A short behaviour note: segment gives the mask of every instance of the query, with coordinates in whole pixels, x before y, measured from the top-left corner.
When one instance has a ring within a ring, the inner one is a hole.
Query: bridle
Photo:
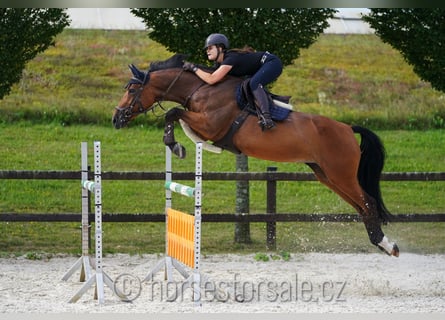
[[[146,84],[147,85],[150,79],[150,73],[148,70],[145,74],[143,80],[135,78],[132,78],[125,87],[133,97],[131,102],[129,106],[123,107],[115,107],[116,110],[120,112],[121,120],[128,121],[135,116],[137,116],[143,113],[147,113],[148,111],[153,110],[158,106],[165,111],[165,109],[161,104],[164,100],[164,99],[181,76],[185,70],[182,69],[171,83],[164,93],[162,94],[160,98],[155,100],[156,105],[145,109],[140,99],[140,98]],[[187,98],[185,102],[184,107],[188,102],[188,101],[193,94],[198,89],[197,87]],[[136,84],[140,85],[137,89],[129,88],[132,84]],[[137,90],[133,93],[132,90]]]

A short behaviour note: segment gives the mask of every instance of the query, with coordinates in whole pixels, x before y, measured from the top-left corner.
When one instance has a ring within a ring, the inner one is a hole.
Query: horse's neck
[[[170,70],[166,70],[155,72],[151,75],[150,84],[157,89],[156,95],[158,99],[176,102],[181,104],[185,103],[188,99],[204,82],[190,72],[180,72],[182,70],[172,69]]]

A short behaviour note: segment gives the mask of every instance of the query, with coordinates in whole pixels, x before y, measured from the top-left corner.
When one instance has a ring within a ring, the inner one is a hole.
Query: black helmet
[[[222,44],[227,50],[229,47],[229,42],[227,38],[224,34],[217,33],[213,33],[208,36],[205,42],[204,50],[205,49],[212,45]]]

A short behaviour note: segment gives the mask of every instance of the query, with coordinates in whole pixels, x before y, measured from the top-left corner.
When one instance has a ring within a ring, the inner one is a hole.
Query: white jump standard
[[[88,147],[86,142],[82,142],[81,147],[82,158],[81,169],[82,201],[82,256],[71,268],[62,279],[66,280],[79,268],[81,268],[81,277],[80,281],[86,281],[82,288],[68,301],[72,303],[76,302],[89,288],[95,284],[95,291],[94,298],[98,300],[99,304],[104,304],[104,284],[108,286],[116,295],[123,300],[128,300],[126,296],[116,289],[113,280],[103,271],[102,262],[102,203],[101,165],[101,152],[100,154],[101,145],[99,141],[94,141],[94,182],[88,180]],[[95,197],[95,265],[96,274],[92,274],[91,264],[88,247],[88,215],[89,209],[88,192],[94,193]]]
[[[201,286],[204,279],[200,272],[201,225],[202,160],[202,142],[196,143],[195,181],[195,187],[186,186],[172,181],[172,163],[171,150],[166,146],[166,174],[165,178],[166,212],[166,257],[157,263],[143,281],[152,281],[154,275],[164,268],[165,272],[165,279],[169,282],[173,281],[173,270],[178,271],[185,279],[173,295],[169,296],[167,301],[173,301],[183,292],[177,292],[190,287],[193,291],[193,300],[197,306],[201,304]],[[193,197],[195,201],[194,216],[172,209],[172,191],[188,197]],[[192,269],[190,273],[188,267]]]

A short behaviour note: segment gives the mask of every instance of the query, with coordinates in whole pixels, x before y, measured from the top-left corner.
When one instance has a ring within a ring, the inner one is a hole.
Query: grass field
[[[163,130],[132,127],[120,131],[100,126],[64,126],[52,125],[15,126],[0,126],[2,134],[0,157],[4,159],[1,170],[80,170],[80,142],[98,140],[102,142],[102,170],[107,171],[152,171],[159,172],[164,170],[164,148],[161,142]],[[279,251],[298,252],[318,251],[325,252],[371,252],[375,250],[368,242],[362,223],[278,223],[277,242]],[[4,180],[0,188],[0,212],[80,212],[80,194],[79,181],[23,180]],[[32,223],[0,223],[0,241],[3,254],[25,254],[37,255],[47,252],[52,254],[61,252],[80,253],[80,231],[78,223]],[[389,172],[414,171],[445,171],[443,151],[445,147],[442,130],[424,131],[378,131],[386,144],[388,156],[385,171]],[[162,213],[164,209],[163,181],[104,181],[103,190],[103,213]],[[352,209],[336,195],[317,182],[278,182],[277,212],[328,213],[353,213]],[[443,195],[445,188],[444,182],[386,182],[382,183],[382,192],[388,208],[394,213],[444,213]],[[105,223],[105,252],[128,252],[132,253],[163,252],[163,223]],[[403,244],[401,250],[426,253],[445,252],[444,223],[394,223],[385,227],[385,232]],[[204,225],[203,251],[207,253],[218,252],[256,252],[265,250],[265,224],[257,223],[251,225],[252,245],[233,244],[234,224],[222,223]],[[235,212],[235,182],[204,181],[203,213],[224,213]],[[234,171],[235,159],[232,154],[225,152],[221,155],[204,152],[204,171]],[[251,182],[250,213],[264,213],[266,208],[266,187],[264,182]],[[304,164],[285,164],[249,159],[250,172],[260,172],[272,165],[284,172],[309,171]],[[175,161],[173,168],[178,171],[194,171],[193,145],[183,134],[178,134],[178,139],[186,145],[190,153],[187,159]],[[175,208],[192,213],[193,205],[189,198],[174,197]]]
[[[307,49],[303,49],[292,65],[287,66],[273,88],[273,92],[292,96],[291,102],[298,110],[322,114],[345,122],[365,125],[381,129],[416,129],[445,128],[445,101],[443,93],[432,89],[429,84],[421,80],[403,60],[399,52],[382,42],[374,35],[329,35],[320,35],[316,42]],[[56,38],[56,45],[37,57],[27,65],[22,81],[14,87],[12,93],[1,101],[0,121],[7,122],[28,120],[34,123],[47,123],[52,121],[64,125],[90,123],[108,125],[111,111],[123,93],[123,87],[131,76],[127,67],[130,62],[145,70],[151,61],[166,59],[173,54],[157,43],[148,38],[145,31],[91,30],[79,30],[67,29]],[[147,123],[161,123],[153,118]],[[138,123],[147,124],[146,120]]]
[[[130,77],[126,67],[131,62],[145,69],[150,61],[167,58],[170,54],[163,47],[147,38],[143,31],[66,30],[57,38],[56,45],[28,64],[23,80],[13,90],[12,94],[0,101],[0,147],[1,170],[80,170],[80,141],[102,140],[103,171],[164,171],[164,147],[162,143],[162,120],[152,115],[142,116],[128,128],[115,131],[111,125],[111,113],[123,92],[123,86]],[[323,114],[348,123],[365,125],[374,130],[384,141],[387,151],[386,172],[445,171],[445,141],[444,137],[445,101],[444,96],[419,79],[403,61],[398,53],[382,43],[374,36],[346,36],[324,35],[312,46],[302,52],[301,57],[287,67],[272,91],[283,94],[293,94],[292,102],[299,110]],[[368,241],[363,225],[359,223],[278,223],[277,250],[292,252],[372,252],[376,250]],[[0,186],[0,212],[35,213],[80,212],[80,190],[78,181],[44,181],[4,180]],[[80,231],[78,223],[0,223],[0,255],[27,254],[31,257],[64,252],[74,254],[80,253]],[[164,208],[162,181],[108,181],[103,185],[104,213],[162,213]],[[445,213],[444,182],[382,182],[382,191],[387,207],[394,213]],[[353,213],[353,209],[318,182],[278,182],[277,212],[330,213]],[[104,250],[109,253],[116,252],[143,253],[164,252],[163,223],[107,223],[104,227]],[[383,228],[387,235],[399,243],[402,252],[445,253],[445,223],[394,223]],[[253,244],[243,245],[233,243],[233,224],[220,223],[203,226],[203,253],[226,252],[251,253],[265,250],[265,224],[257,223],[251,225]],[[233,182],[204,182],[203,212],[234,212],[235,186]],[[225,151],[222,155],[204,153],[204,171],[235,171],[235,157]],[[305,165],[276,163],[249,158],[249,172],[265,171],[268,166],[277,166],[281,172],[310,171]],[[265,213],[265,182],[251,182],[250,212]],[[174,171],[193,171],[193,145],[178,129],[177,138],[186,145],[190,153],[187,159],[174,162]],[[174,198],[175,206],[182,210],[191,211],[190,199]]]

